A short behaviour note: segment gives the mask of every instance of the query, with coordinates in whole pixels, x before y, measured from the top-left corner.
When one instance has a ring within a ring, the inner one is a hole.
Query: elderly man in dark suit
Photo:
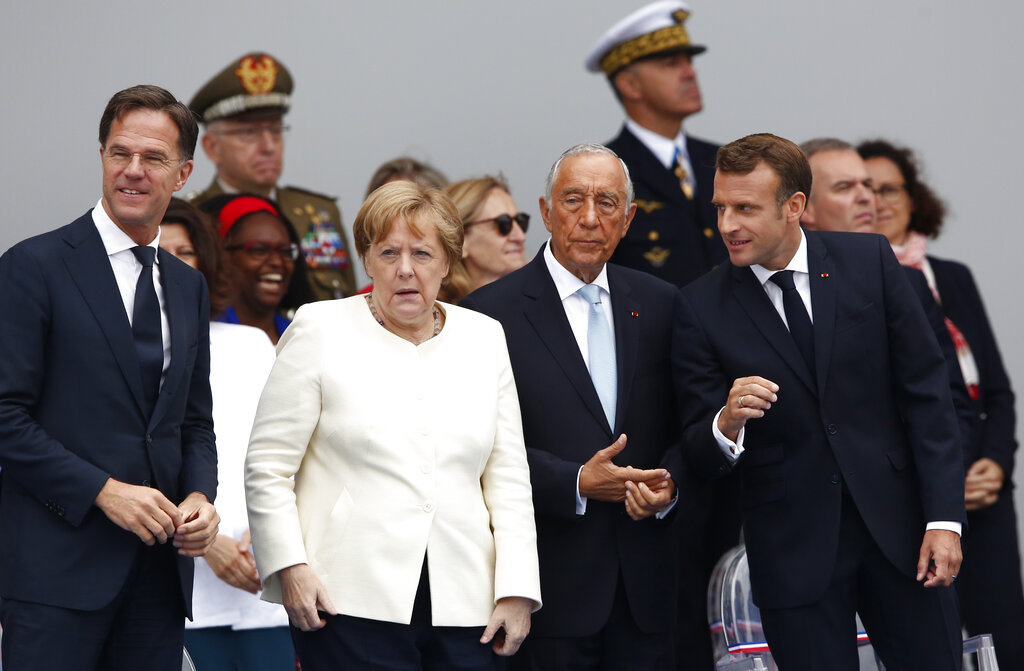
[[[687,288],[677,337],[686,345],[676,362],[690,456],[702,471],[714,472],[736,467],[742,475],[742,502],[752,584],[769,646],[781,669],[857,669],[854,613],[858,611],[887,669],[959,669],[961,656],[957,604],[951,585],[961,562],[959,534],[965,519],[960,448],[944,359],[922,309],[884,237],[800,230],[799,223],[811,185],[811,172],[802,151],[789,141],[764,133],[728,144],[718,152],[714,196],[720,230],[731,260]]]
[[[693,511],[682,460],[671,372],[672,321],[680,299],[675,287],[647,274],[606,263],[630,224],[634,211],[628,171],[612,151],[599,145],[580,145],[565,152],[552,168],[539,209],[552,238],[529,265],[469,295],[462,303],[500,320],[505,330],[521,406],[536,511],[541,580],[545,606],[534,618],[532,632],[511,664],[520,669],[668,669],[672,667],[676,590],[674,510]]]
[[[193,557],[202,555],[215,538],[219,519],[212,504],[216,489],[216,460],[209,389],[208,296],[203,277],[158,247],[159,224],[172,194],[183,187],[191,171],[198,126],[188,109],[165,90],[152,86],[136,86],[113,95],[101,119],[99,137],[103,174],[102,197],[94,209],[68,225],[15,245],[0,258],[0,459],[3,481],[0,515],[0,617],[4,629],[3,667],[12,669],[55,670],[80,669],[180,669],[184,618],[190,611]]]

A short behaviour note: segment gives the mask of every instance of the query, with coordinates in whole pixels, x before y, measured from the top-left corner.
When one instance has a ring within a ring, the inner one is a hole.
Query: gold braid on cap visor
[[[610,76],[622,68],[643,57],[681,47],[685,47],[691,44],[687,31],[681,22],[637,37],[622,43],[611,49],[600,61],[600,66],[605,75]]]

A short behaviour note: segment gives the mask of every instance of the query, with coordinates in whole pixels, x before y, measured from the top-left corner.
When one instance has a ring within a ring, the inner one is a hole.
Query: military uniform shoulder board
[[[280,190],[284,190],[310,197],[326,200],[335,203],[337,200],[337,196],[333,196],[294,186],[286,186],[279,189]]]

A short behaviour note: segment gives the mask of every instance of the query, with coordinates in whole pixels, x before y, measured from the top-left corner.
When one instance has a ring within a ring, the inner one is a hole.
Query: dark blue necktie
[[[789,330],[811,372],[814,373],[815,369],[814,341],[812,324],[801,296],[795,287],[792,269],[775,272],[769,279],[783,290],[783,305]]]
[[[134,301],[132,328],[140,369],[145,397],[149,412],[153,409],[158,392],[163,366],[163,347],[160,308],[153,280],[153,268],[156,250],[148,246],[136,246],[131,250],[143,267],[137,282]]]

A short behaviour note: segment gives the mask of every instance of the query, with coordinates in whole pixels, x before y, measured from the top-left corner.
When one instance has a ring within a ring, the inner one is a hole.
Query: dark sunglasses
[[[519,212],[514,215],[502,214],[492,218],[471,222],[464,224],[464,228],[479,224],[493,222],[497,223],[497,230],[501,236],[506,236],[510,234],[512,230],[513,222],[518,223],[524,233],[528,230],[530,215],[524,212]]]

